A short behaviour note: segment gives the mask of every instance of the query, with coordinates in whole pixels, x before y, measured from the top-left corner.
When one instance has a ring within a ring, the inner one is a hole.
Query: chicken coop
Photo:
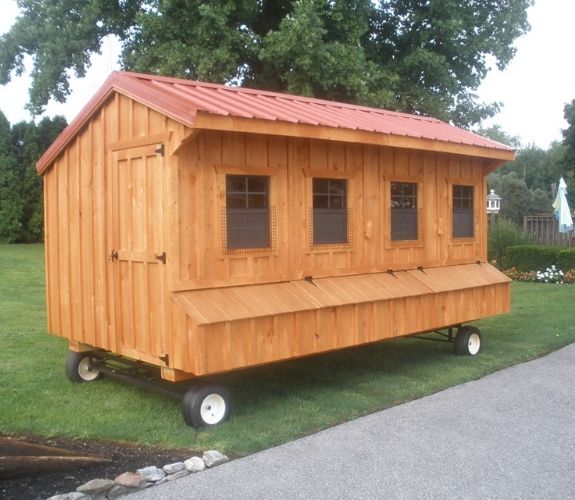
[[[114,72],[36,164],[44,183],[48,332],[68,339],[70,352],[65,369],[71,380],[89,381],[109,372],[132,380],[142,367],[157,371],[158,384],[167,390],[188,379],[193,387],[183,394],[183,417],[190,425],[215,425],[228,416],[229,404],[226,388],[201,383],[204,376],[427,332],[443,332],[459,354],[477,354],[481,346],[480,330],[466,323],[510,310],[510,280],[487,262],[486,175],[515,156],[509,147],[432,118],[271,92],[125,72]]]

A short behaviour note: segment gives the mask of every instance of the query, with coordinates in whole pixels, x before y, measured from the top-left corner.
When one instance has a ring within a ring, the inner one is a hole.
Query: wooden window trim
[[[277,256],[278,252],[277,237],[278,237],[276,208],[278,200],[280,185],[279,176],[281,169],[277,167],[260,167],[240,166],[214,165],[213,167],[217,175],[217,199],[219,219],[218,241],[218,245],[221,250],[220,258],[225,259],[244,258],[247,256]],[[226,240],[227,236],[227,195],[226,175],[269,176],[268,190],[269,234],[270,245],[266,247],[240,248],[227,248]]]
[[[449,203],[448,221],[449,241],[453,244],[475,244],[479,242],[479,207],[478,198],[480,186],[477,182],[471,181],[468,179],[450,179],[448,182],[448,205]],[[473,236],[469,236],[457,237],[453,235],[453,190],[454,186],[460,186],[471,187],[473,190]]]
[[[354,181],[356,173],[326,170],[302,169],[306,181],[307,217],[307,227],[308,253],[316,254],[329,252],[333,250],[344,251],[350,252],[354,250],[354,245],[353,208],[352,203],[354,199],[355,190]],[[324,179],[347,180],[346,193],[347,225],[347,242],[321,243],[315,243],[314,240],[313,193],[313,178]]]
[[[385,248],[389,249],[396,248],[419,248],[424,246],[423,236],[424,232],[424,215],[425,201],[423,185],[423,179],[418,176],[414,177],[406,176],[392,176],[384,179],[385,191],[385,201],[384,205],[385,215],[384,220],[386,221],[385,234]],[[417,188],[417,212],[418,224],[417,239],[409,240],[392,240],[392,232],[391,185],[391,183],[403,183],[416,184]]]

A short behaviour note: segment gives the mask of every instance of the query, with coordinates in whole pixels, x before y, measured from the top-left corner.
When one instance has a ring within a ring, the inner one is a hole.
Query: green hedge
[[[553,246],[527,245],[518,245],[508,247],[505,251],[502,264],[502,269],[509,269],[514,268],[521,272],[542,271],[553,265],[564,272],[575,268],[575,249],[565,249],[561,247]]]
[[[561,250],[558,254],[556,266],[560,269],[564,271],[575,269],[575,247],[570,249],[565,249]]]

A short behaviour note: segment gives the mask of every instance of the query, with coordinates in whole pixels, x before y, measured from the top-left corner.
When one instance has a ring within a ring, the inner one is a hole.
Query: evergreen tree
[[[35,167],[36,162],[40,156],[49,146],[66,125],[64,117],[43,118],[37,126],[34,122],[21,122],[11,127],[5,116],[0,111],[0,239],[13,243],[25,243],[43,241],[43,214],[42,179],[37,175]]]

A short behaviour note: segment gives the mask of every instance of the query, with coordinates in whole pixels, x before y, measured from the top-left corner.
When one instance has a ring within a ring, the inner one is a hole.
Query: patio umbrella
[[[566,233],[573,230],[573,222],[566,197],[567,190],[567,186],[563,178],[561,176],[556,198],[553,204],[554,214],[559,224],[559,233]]]

